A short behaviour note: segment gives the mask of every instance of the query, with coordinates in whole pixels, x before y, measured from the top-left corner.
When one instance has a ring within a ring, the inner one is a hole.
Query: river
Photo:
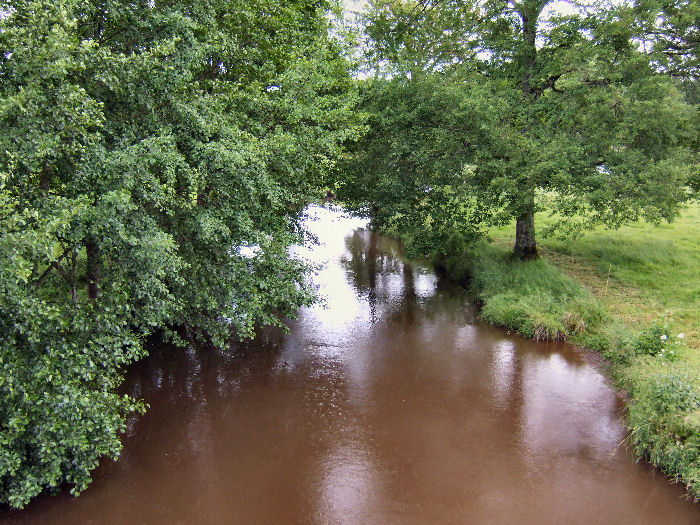
[[[208,348],[153,347],[150,356],[129,369],[125,390],[151,404],[146,415],[130,418],[119,461],[103,460],[90,487],[77,500],[66,493],[39,497],[23,511],[0,510],[0,523],[121,524],[143,523],[328,524],[700,524],[700,506],[688,501],[681,486],[669,483],[661,472],[634,460],[626,448],[622,402],[602,373],[569,344],[533,342],[479,322],[476,310],[461,287],[439,279],[427,268],[403,263],[399,243],[364,229],[364,222],[328,208],[311,207],[308,224],[322,244],[297,252],[325,265],[314,278],[326,303],[302,310],[288,335],[277,329],[264,329],[255,340],[222,353]]]

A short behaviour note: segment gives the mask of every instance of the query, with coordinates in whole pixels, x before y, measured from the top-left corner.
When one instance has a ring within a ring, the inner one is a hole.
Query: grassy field
[[[600,228],[571,243],[553,239],[539,238],[538,242],[542,256],[593,293],[614,317],[633,329],[640,329],[656,321],[668,324],[674,331],[685,334],[685,344],[695,352],[687,352],[686,357],[697,365],[696,369],[700,371],[700,204],[693,204],[674,223],[655,226],[641,222],[613,231]],[[511,245],[514,238],[514,224],[489,231],[497,245]],[[540,226],[546,226],[548,222],[546,216],[539,216],[535,219]]]
[[[572,243],[539,237],[540,260],[525,262],[511,258],[514,225],[490,230],[491,243],[482,245],[466,254],[457,254],[442,262],[454,278],[470,275],[474,295],[482,304],[481,315],[486,321],[515,330],[526,336],[541,339],[565,339],[600,351],[608,360],[612,374],[618,386],[629,394],[628,426],[630,430],[629,443],[639,455],[662,469],[671,477],[685,484],[695,498],[700,500],[700,205],[694,203],[675,223],[656,226],[640,222],[615,231],[598,228]],[[537,216],[538,227],[547,227],[547,216]]]

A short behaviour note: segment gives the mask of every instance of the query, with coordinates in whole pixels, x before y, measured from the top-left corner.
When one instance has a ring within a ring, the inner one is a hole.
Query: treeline
[[[178,341],[178,333],[224,345],[231,336],[247,337],[258,324],[278,324],[314,297],[304,278],[304,265],[289,256],[288,247],[301,239],[300,217],[308,202],[320,195],[325,175],[338,156],[339,147],[353,132],[354,90],[339,29],[331,28],[337,7],[325,0],[199,0],[171,2],[158,0],[13,0],[3,4],[0,26],[0,468],[0,501],[19,508],[44,489],[57,489],[67,480],[76,495],[86,487],[100,456],[117,456],[126,413],[144,408],[137,400],[116,394],[124,366],[144,355],[144,339],[157,330]]]
[[[414,254],[448,256],[480,236],[486,227],[516,221],[515,255],[522,258],[537,257],[534,212],[548,210],[557,216],[548,233],[575,235],[599,224],[614,227],[642,218],[655,222],[672,220],[700,188],[698,157],[699,115],[697,101],[700,6],[696,0],[667,1],[641,0],[632,5],[580,4],[543,0],[465,2],[461,0],[374,0],[364,16],[366,81],[362,82],[361,110],[368,114],[368,132],[346,158],[340,196],[352,206],[372,216],[375,226],[399,235]]]

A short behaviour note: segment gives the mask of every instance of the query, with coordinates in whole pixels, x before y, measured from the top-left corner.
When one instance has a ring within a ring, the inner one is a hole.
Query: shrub
[[[662,468],[676,479],[684,483],[696,498],[700,498],[700,433],[694,418],[700,408],[700,397],[691,378],[688,374],[660,372],[647,381],[642,382],[635,393],[635,402],[631,405],[629,413],[629,424],[632,430],[630,437],[636,452],[654,465]]]
[[[682,346],[683,333],[676,336],[670,336],[670,331],[668,325],[657,322],[648,327],[640,333],[632,344],[635,354],[640,355],[656,356],[674,360],[677,356],[676,350],[670,345],[673,341],[677,347]]]

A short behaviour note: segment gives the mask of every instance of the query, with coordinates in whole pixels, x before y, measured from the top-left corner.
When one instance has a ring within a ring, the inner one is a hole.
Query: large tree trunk
[[[95,301],[97,299],[99,292],[100,272],[99,249],[96,243],[93,239],[89,239],[86,244],[86,254],[87,258],[86,265],[86,276],[88,297],[91,301]]]
[[[533,95],[533,89],[531,83],[531,79],[537,60],[537,51],[536,42],[538,18],[545,3],[540,0],[524,0],[518,9],[522,22],[522,36],[523,40],[520,52],[520,58],[522,69],[522,82],[521,86],[524,94],[527,96]]]
[[[534,207],[517,217],[516,223],[516,239],[514,249],[514,255],[522,259],[534,259],[538,257],[535,238],[534,217]]]
[[[539,0],[524,0],[518,9],[522,22],[523,47],[521,51],[522,77],[522,89],[525,96],[525,104],[530,103],[530,98],[534,94],[531,82],[531,78],[536,65],[537,57],[536,39],[538,18],[546,2]],[[514,249],[514,255],[522,259],[533,259],[538,257],[535,239],[534,218],[534,192],[532,188],[528,199],[529,201],[523,212],[516,218],[516,237]]]
[[[524,42],[522,54],[522,65],[523,69],[522,84],[523,93],[527,96],[531,96],[533,92],[531,81],[532,74],[534,69],[537,57],[536,41],[537,17],[530,18],[530,15],[523,11],[522,15],[523,27],[523,36]]]

